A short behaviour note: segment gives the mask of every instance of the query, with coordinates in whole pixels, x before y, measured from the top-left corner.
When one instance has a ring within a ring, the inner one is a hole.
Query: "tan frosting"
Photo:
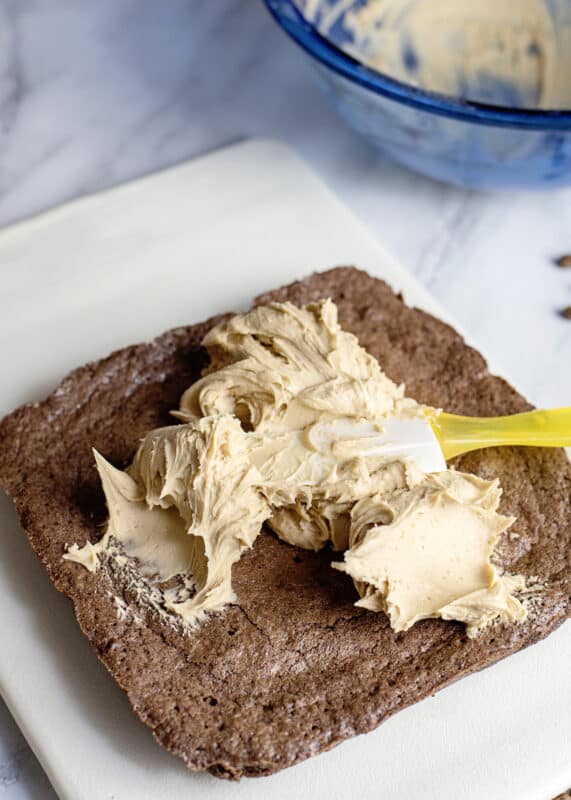
[[[383,373],[377,361],[360,346],[355,336],[342,330],[338,324],[336,307],[330,300],[299,308],[290,303],[273,303],[233,317],[210,331],[202,341],[212,359],[207,374],[184,393],[180,402],[180,415],[187,418],[233,413],[249,427],[262,433],[302,429],[314,422],[333,421],[341,417],[372,420],[418,407],[414,400],[404,398],[404,386],[398,386]]]
[[[346,34],[344,49],[366,64],[399,80],[433,91],[474,100],[533,108],[568,108],[571,104],[571,89],[569,78],[571,67],[571,10],[568,0],[415,0],[367,0],[363,4],[345,0],[297,0],[309,20],[318,21],[319,31],[327,37],[335,24],[343,26]]]
[[[429,475],[414,489],[361,499],[352,509],[350,547],[345,554],[344,563],[333,566],[350,574],[361,597],[357,605],[376,611],[386,611],[395,631],[406,630],[419,620],[434,617],[459,620],[466,623],[468,636],[472,635],[494,618],[522,620],[525,616],[523,605],[510,594],[515,590],[524,588],[522,577],[500,576],[490,559],[499,536],[515,519],[496,514],[501,492],[497,483],[452,471]]]
[[[268,305],[234,317],[213,329],[204,340],[212,361],[205,375],[183,394],[177,416],[184,423],[156,430],[146,435],[128,471],[117,470],[96,453],[96,460],[109,510],[108,528],[100,543],[70,548],[65,557],[95,571],[100,557],[136,559],[143,575],[162,585],[159,606],[191,623],[235,600],[231,584],[231,568],[245,549],[251,547],[265,520],[283,541],[315,551],[330,542],[335,550],[346,550],[344,562],[334,565],[353,577],[363,607],[387,613],[395,630],[405,630],[421,618],[436,617],[465,621],[470,635],[494,619],[520,620],[526,612],[512,593],[523,587],[523,579],[500,575],[490,560],[498,535],[514,521],[496,513],[501,493],[496,483],[450,471],[425,476],[413,462],[383,455],[382,449],[368,449],[367,443],[389,417],[422,416],[423,409],[383,373],[377,361],[360,347],[356,338],[338,327],[336,306],[329,300],[299,308],[289,303]]]
[[[181,601],[178,589],[164,592],[166,608],[191,623],[200,619],[206,611],[214,611],[235,600],[231,585],[231,568],[245,549],[251,546],[271,510],[257,488],[261,478],[247,457],[247,441],[237,419],[227,416],[197,420],[190,424],[157,429],[145,437],[128,472],[117,470],[96,452],[96,461],[109,509],[109,521],[106,533],[100,543],[80,549],[72,547],[64,557],[82,564],[93,571],[99,555],[119,542],[127,555],[137,559],[144,574],[157,577],[162,583],[181,575],[187,590],[191,583],[197,592]]]
[[[234,317],[209,332],[203,342],[209,352],[211,363],[205,376],[187,390],[181,398],[179,416],[184,419],[225,413],[238,415],[246,428],[255,431],[253,457],[264,477],[264,490],[275,512],[269,521],[270,527],[286,542],[310,549],[319,549],[330,539],[335,549],[342,550],[347,545],[349,519],[347,513],[355,500],[368,495],[381,484],[388,490],[406,485],[404,465],[380,458],[372,459],[355,458],[346,449],[354,439],[354,432],[347,437],[337,436],[335,453],[331,449],[324,455],[317,452],[316,441],[326,426],[335,424],[337,432],[343,421],[380,421],[388,415],[419,415],[421,407],[383,373],[377,361],[360,346],[355,336],[342,330],[338,324],[336,307],[330,300],[301,308],[289,303],[274,303]],[[338,438],[344,439],[345,453],[341,448]]]

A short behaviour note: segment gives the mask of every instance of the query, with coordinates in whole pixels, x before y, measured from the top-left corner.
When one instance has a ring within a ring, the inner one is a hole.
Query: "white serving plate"
[[[62,800],[195,800],[323,798],[477,800],[546,800],[571,785],[570,682],[571,625],[566,624],[545,641],[451,687],[395,716],[374,732],[348,741],[334,750],[270,777],[233,784],[188,772],[178,760],[162,750],[130,710],[126,698],[97,660],[76,624],[69,602],[55,591],[29,547],[7,498],[0,496],[0,686],[2,694]],[[355,263],[403,290],[406,300],[445,318],[445,313],[291,151],[275,141],[250,141],[107,193],[82,200],[0,233],[1,294],[0,341],[2,384],[0,415],[22,402],[42,398],[69,369],[123,345],[152,337],[170,327],[198,321],[222,310],[246,308],[255,294],[328,266]]]

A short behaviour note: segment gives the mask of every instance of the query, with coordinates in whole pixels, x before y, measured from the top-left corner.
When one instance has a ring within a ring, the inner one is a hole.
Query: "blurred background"
[[[571,251],[571,189],[490,193],[452,187],[399,167],[341,121],[317,86],[307,57],[279,28],[260,0],[0,0],[0,225],[6,225],[82,195],[89,194],[250,137],[273,137],[288,142],[460,323],[464,330],[505,368],[515,383],[536,405],[562,405],[570,403],[571,321],[563,318],[560,310],[571,305],[571,271],[555,266],[554,259]],[[0,711],[0,798],[50,798],[50,788],[4,707]]]
[[[0,0],[0,224],[4,225],[83,194],[94,192],[248,137],[275,137],[290,143],[344,201],[461,322],[467,332],[478,330],[480,346],[496,353],[498,362],[509,364],[511,374],[536,403],[549,404],[545,375],[555,396],[563,397],[566,377],[560,367],[560,344],[569,347],[571,327],[556,312],[571,304],[571,282],[551,261],[571,249],[571,190],[482,193],[451,187],[422,177],[396,165],[340,121],[316,85],[313,70],[304,53],[282,33],[260,0],[171,0],[164,2],[129,0]],[[506,317],[517,330],[518,346],[514,348],[505,332]],[[536,378],[531,383],[529,363],[536,364]],[[464,302],[469,283],[470,303]]]

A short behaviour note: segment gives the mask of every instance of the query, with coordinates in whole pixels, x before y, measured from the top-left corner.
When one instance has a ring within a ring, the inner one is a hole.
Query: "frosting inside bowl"
[[[571,4],[566,0],[444,0],[306,0],[298,0],[299,9],[322,33],[351,55],[376,70],[412,86],[458,98],[514,108],[543,109],[571,109]]]

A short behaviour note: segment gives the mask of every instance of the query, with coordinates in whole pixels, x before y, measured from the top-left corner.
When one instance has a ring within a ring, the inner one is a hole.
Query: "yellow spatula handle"
[[[444,456],[447,460],[461,454],[487,447],[507,445],[517,445],[543,447],[554,447],[571,446],[571,407],[548,410],[539,410],[508,416],[489,418],[466,417],[443,413],[429,417],[430,423],[440,443]]]

